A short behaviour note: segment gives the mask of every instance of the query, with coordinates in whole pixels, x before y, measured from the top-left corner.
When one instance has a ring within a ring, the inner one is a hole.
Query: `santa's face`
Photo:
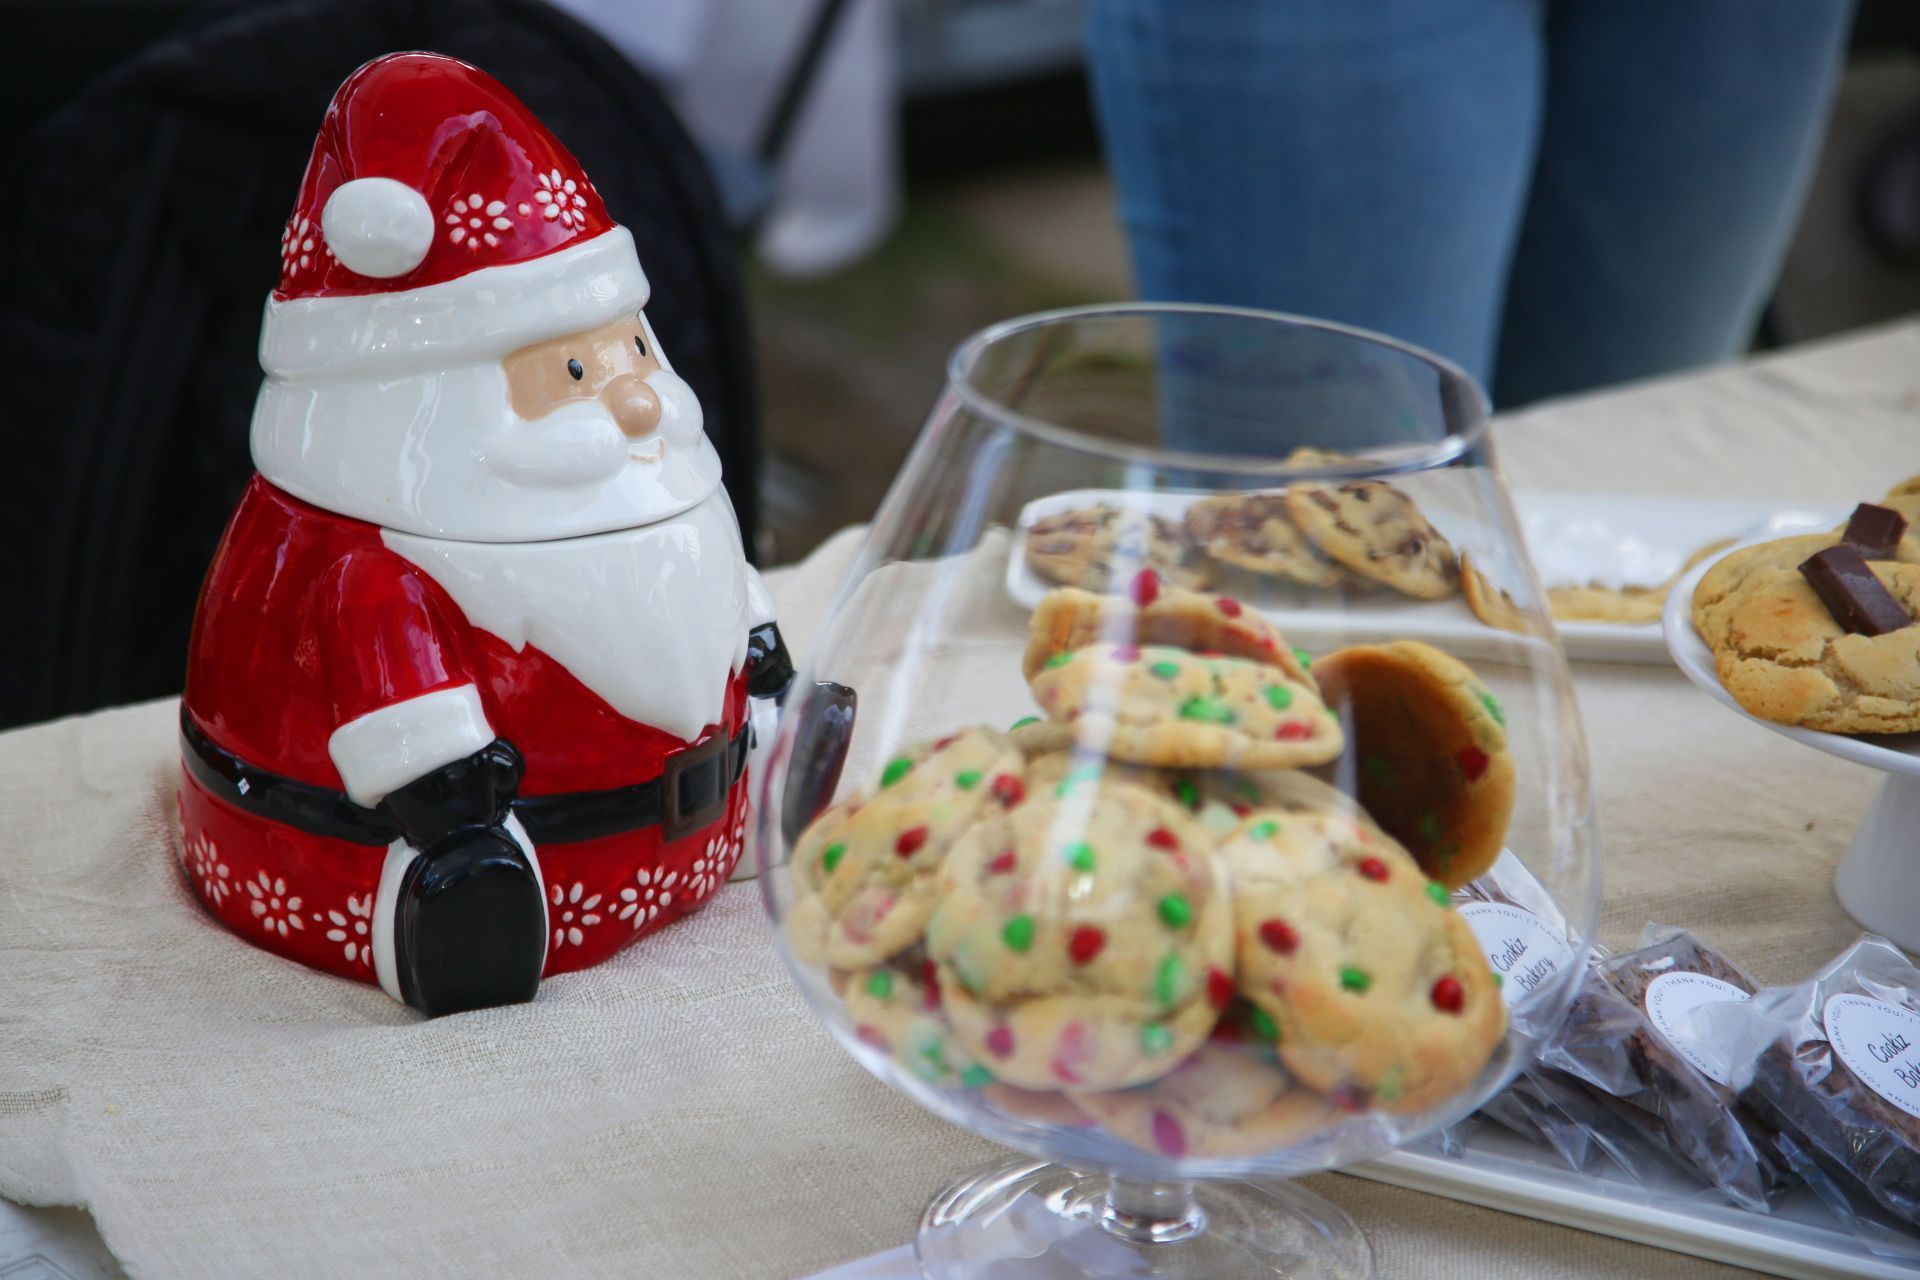
[[[614,320],[489,357],[434,366],[430,359],[374,376],[344,377],[328,372],[268,377],[256,407],[252,449],[263,476],[316,505],[408,533],[480,542],[520,542],[567,538],[641,525],[681,513],[708,497],[720,483],[719,458],[704,435],[701,409],[691,387],[673,372],[643,314],[627,310]]]
[[[570,486],[604,480],[631,466],[661,466],[671,451],[691,448],[702,440],[702,413],[690,387],[664,365],[655,337],[641,312],[595,328],[530,344],[511,353],[502,361],[512,418],[483,448],[482,460],[504,478],[521,484]]]

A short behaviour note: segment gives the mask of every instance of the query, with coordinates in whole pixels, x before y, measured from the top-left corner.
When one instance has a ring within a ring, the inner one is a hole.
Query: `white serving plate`
[[[1543,585],[1573,585],[1595,580],[1618,583],[1665,581],[1698,548],[1716,540],[1748,534],[1778,519],[1816,518],[1816,513],[1782,512],[1774,504],[1521,491],[1514,495],[1516,514]],[[1394,594],[1333,596],[1239,573],[1228,586],[1239,598],[1268,614],[1297,642],[1312,648],[1378,639],[1419,638],[1434,641],[1462,656],[1499,657],[1510,653],[1518,638],[1488,627],[1473,616],[1461,597],[1425,602]],[[1028,503],[1018,518],[1022,534],[1008,560],[1004,585],[1011,600],[1030,610],[1056,585],[1034,572],[1024,560],[1024,531],[1039,517],[1106,502],[1179,519],[1198,495],[1090,490],[1063,491]],[[1630,626],[1585,622],[1556,624],[1569,659],[1663,665],[1670,660],[1659,621]],[[1437,510],[1428,517],[1457,546],[1497,564],[1501,553],[1485,524]]]
[[[1548,1151],[1486,1121],[1478,1121],[1466,1138],[1462,1156],[1449,1158],[1430,1145],[1402,1151],[1344,1171],[1355,1176],[1797,1280],[1828,1280],[1833,1277],[1910,1278],[1920,1266],[1920,1239],[1912,1259],[1891,1259],[1868,1252],[1809,1192],[1801,1189],[1782,1198],[1768,1215],[1737,1209],[1676,1170],[1663,1171],[1667,1180],[1651,1185],[1637,1184],[1610,1164],[1587,1173],[1570,1171]],[[823,1272],[814,1280],[919,1280],[910,1245]]]
[[[1741,707],[1720,681],[1712,653],[1693,625],[1691,601],[1699,582],[1715,560],[1696,567],[1674,587],[1663,613],[1665,640],[1675,663],[1690,680],[1716,701],[1755,724],[1804,745],[1886,774],[1835,872],[1835,895],[1856,922],[1911,951],[1920,951],[1920,915],[1912,907],[1920,898],[1920,858],[1913,855],[1913,832],[1920,827],[1920,734],[1853,736],[1776,723],[1756,717]],[[1822,518],[1830,513],[1809,514],[1805,519],[1777,519],[1766,530],[1728,550],[1795,533],[1833,527],[1839,520]]]

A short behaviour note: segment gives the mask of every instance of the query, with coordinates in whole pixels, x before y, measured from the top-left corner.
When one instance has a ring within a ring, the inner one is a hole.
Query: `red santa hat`
[[[365,64],[341,85],[326,114],[282,241],[282,271],[262,331],[260,356],[270,375],[336,370],[385,371],[499,355],[534,341],[595,326],[645,305],[649,289],[628,233],[613,222],[578,162],[515,96],[485,72],[443,55],[416,52],[388,55]]]

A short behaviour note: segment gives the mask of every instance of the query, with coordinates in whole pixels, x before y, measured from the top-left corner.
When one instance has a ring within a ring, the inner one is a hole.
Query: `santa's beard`
[[[625,434],[600,400],[575,400],[538,419],[512,418],[482,447],[483,463],[508,482],[529,486],[566,488],[597,484],[615,476],[625,467],[663,464],[671,451],[697,446],[702,438],[703,416],[691,386],[667,369],[658,369],[644,380],[660,406],[660,422],[650,435],[636,439]]]
[[[519,542],[572,537],[634,527],[686,511],[713,493],[720,480],[720,460],[703,434],[699,403],[686,382],[664,368],[647,379],[663,410],[657,430],[637,441],[625,435],[597,401],[583,400],[537,420],[521,419],[510,408],[504,372],[495,360],[406,376],[371,378],[268,378],[256,407],[253,431],[254,460],[266,480],[317,506],[412,534],[484,542]]]
[[[384,532],[383,542],[439,582],[470,622],[519,651],[530,644],[553,658],[622,716],[688,741],[723,715],[730,677],[744,663],[750,616],[749,578],[734,513],[723,489],[688,512],[638,528],[596,536],[539,542],[485,544]]]

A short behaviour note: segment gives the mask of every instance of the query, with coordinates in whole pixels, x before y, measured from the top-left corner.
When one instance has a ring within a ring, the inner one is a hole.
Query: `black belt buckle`
[[[714,732],[706,741],[678,752],[666,760],[662,775],[661,842],[670,843],[721,818],[726,809],[730,781],[729,758],[730,739],[722,732]]]

